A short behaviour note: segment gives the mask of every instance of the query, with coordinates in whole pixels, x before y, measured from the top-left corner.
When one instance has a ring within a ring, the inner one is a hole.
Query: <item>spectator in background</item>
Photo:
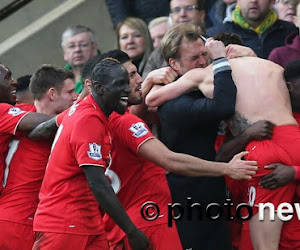
[[[128,17],[123,21],[119,23],[116,30],[117,34],[118,44],[118,48],[128,54],[134,65],[137,67],[139,74],[142,74],[144,68],[148,58],[152,51],[153,47],[151,37],[147,26],[145,22],[141,19],[132,17]]]
[[[291,34],[286,38],[285,46],[279,47],[280,48],[275,48],[270,54],[268,58],[270,60],[284,67],[291,61],[300,58],[300,44],[299,31]],[[292,3],[293,9],[296,15],[294,18],[294,22],[296,26],[300,29],[300,0],[293,0]]]
[[[154,19],[149,23],[148,27],[151,37],[153,44],[154,49],[155,49],[160,46],[164,35],[168,30],[169,26],[168,21],[169,17],[165,16],[161,17],[159,17]]]
[[[128,17],[133,16],[131,17],[136,17],[140,18],[147,23],[148,23],[153,19],[157,17],[163,16],[167,16],[169,13],[169,0],[129,0],[106,0],[106,4],[115,29],[120,21],[121,22]]]
[[[210,19],[212,23],[212,26],[218,25],[222,24],[225,18],[229,13],[232,14],[231,11],[230,11],[233,6],[235,6],[236,0],[218,0],[213,6],[207,14],[207,15]]]
[[[204,0],[170,0],[170,15],[172,26],[176,26],[177,24],[184,23],[191,23],[200,26],[202,29],[204,35],[204,23],[205,15],[204,4]],[[153,51],[148,60],[142,76],[144,80],[150,72],[156,69],[164,67],[169,65],[165,62],[162,51],[162,47],[158,47]]]
[[[17,79],[16,98],[16,104],[25,103],[33,104],[33,97],[30,91],[29,90],[29,86],[31,75],[27,75],[20,77]]]
[[[213,36],[222,32],[226,32],[238,34],[244,40],[244,45],[250,47],[256,53],[258,57],[267,58],[272,50],[277,47],[284,45],[284,39],[291,33],[296,31],[296,27],[292,24],[278,19],[276,12],[272,9],[273,5],[273,0],[258,0],[254,1],[248,0],[237,0],[237,4],[232,14],[233,20],[211,28],[207,30],[207,36]]]
[[[291,0],[275,0],[275,2],[274,7],[277,12],[278,16],[278,19],[290,22],[293,22],[294,20],[295,12],[293,9],[291,2]]]
[[[79,94],[83,88],[83,84],[81,76],[82,68],[84,63],[90,58],[96,55],[98,50],[98,46],[95,40],[95,36],[93,31],[89,28],[85,26],[81,25],[76,25],[78,26],[69,27],[63,32],[61,45],[63,49],[64,59],[67,63],[64,68],[70,70],[75,74],[75,93]]]

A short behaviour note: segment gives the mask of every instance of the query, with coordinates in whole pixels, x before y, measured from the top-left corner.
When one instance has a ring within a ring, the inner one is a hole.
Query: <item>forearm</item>
[[[136,228],[123,208],[121,204],[108,181],[103,172],[103,170],[98,167],[90,166],[84,166],[83,169],[87,178],[90,187],[94,195],[100,206],[115,222],[127,235],[136,229]]]
[[[44,122],[40,124],[29,133],[28,136],[30,139],[34,140],[49,139],[53,139],[58,128],[56,122],[56,116],[48,121]]]
[[[30,131],[43,122],[53,118],[53,116],[51,116],[34,112],[31,112],[28,114],[22,119],[21,120],[17,128],[19,132],[20,131]]]

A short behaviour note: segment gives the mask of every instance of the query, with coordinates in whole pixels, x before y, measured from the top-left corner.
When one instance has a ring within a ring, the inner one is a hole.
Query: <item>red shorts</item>
[[[248,182],[249,194],[249,205],[258,205],[258,203],[272,202],[275,208],[282,202],[287,202],[291,203],[295,192],[295,184],[291,183],[275,190],[267,190],[259,186],[259,183],[262,177],[272,171],[263,167],[271,163],[282,163],[288,165],[300,165],[300,155],[299,151],[300,145],[300,130],[298,126],[292,125],[287,125],[283,126],[278,126],[274,128],[273,136],[271,140],[253,141],[248,144],[246,149],[250,153],[244,158],[247,160],[257,160],[259,169],[253,179]]]
[[[158,249],[157,250],[163,249],[166,250],[181,250],[183,249],[181,243],[177,230],[177,226],[168,227],[166,223],[162,224],[156,225],[149,227],[142,228],[139,230],[142,230],[149,239],[150,243],[150,247],[147,249],[152,250]],[[125,237],[118,243],[116,245],[110,246],[110,250],[129,250],[131,249],[129,244],[128,241],[127,237]]]
[[[109,248],[107,239],[105,234],[99,235],[87,235],[65,234],[61,233],[39,232],[35,232],[35,241],[32,249],[35,250],[47,250],[47,249],[51,250],[55,249],[74,250],[93,250],[99,249],[108,250]]]
[[[34,242],[33,226],[22,224],[6,221],[4,221],[0,220],[0,249],[14,249],[31,250]]]

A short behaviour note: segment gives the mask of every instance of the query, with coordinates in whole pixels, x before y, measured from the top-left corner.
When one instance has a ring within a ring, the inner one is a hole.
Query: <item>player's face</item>
[[[181,45],[180,46],[180,59],[176,60],[177,61],[176,65],[178,69],[174,69],[180,74],[178,75],[182,75],[192,69],[197,68],[203,68],[207,66],[208,62],[208,56],[203,42],[201,38],[200,37],[197,41],[193,42],[187,41],[183,41]]]
[[[238,5],[240,6],[242,15],[246,21],[255,22],[259,23],[263,21],[270,10],[271,9],[274,2],[273,0],[237,0]]]
[[[170,8],[172,13],[170,15],[172,19],[172,23],[174,26],[180,23],[192,23],[196,25],[200,25],[203,24],[205,16],[205,11],[201,10],[197,10],[198,6],[197,0],[172,0],[170,3]],[[194,6],[197,8],[192,8],[189,6]]]
[[[6,67],[4,65],[0,64],[0,102],[3,103],[15,104],[16,94],[16,88],[17,82],[12,78],[12,74],[10,70]]]
[[[119,67],[112,70],[112,78],[113,80],[104,87],[105,89],[104,93],[102,96],[103,102],[106,108],[111,112],[115,111],[116,112],[120,114],[124,114],[127,108],[128,104],[128,98],[131,91],[130,92],[129,83],[129,78],[128,73],[124,67],[121,68]]]
[[[70,107],[76,99],[77,97],[75,91],[75,85],[73,79],[66,79],[60,92],[58,93],[57,98],[55,102],[56,107],[55,108],[55,113],[58,114]]]
[[[64,60],[71,64],[73,68],[74,67],[82,67],[85,62],[90,58],[97,55],[97,44],[91,41],[89,34],[89,33],[85,32],[74,35],[75,36],[71,37],[66,39],[64,49],[63,47],[64,56]]]
[[[143,100],[142,95],[141,86],[142,82],[142,78],[137,71],[137,69],[135,65],[130,61],[127,62],[123,64],[123,65],[125,69],[126,69],[129,75],[129,85],[131,92],[128,99],[128,104],[131,105],[136,105],[142,103]]]
[[[128,54],[129,57],[134,60],[142,58],[146,48],[146,43],[144,38],[139,30],[135,29],[133,29],[125,25],[124,25],[120,28],[119,33],[119,45],[121,50]]]

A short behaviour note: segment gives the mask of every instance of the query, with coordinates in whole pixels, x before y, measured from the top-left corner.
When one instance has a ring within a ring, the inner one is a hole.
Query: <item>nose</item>
[[[77,100],[77,93],[76,95],[75,91],[73,91],[72,96],[72,98],[73,102]]]
[[[179,14],[181,16],[185,16],[186,14],[186,10],[183,8],[181,8]]]
[[[137,73],[138,77],[138,81],[137,82],[138,84],[144,81],[143,80],[143,79],[140,74]]]
[[[204,56],[200,56],[198,62],[198,67],[206,67],[207,63],[207,61]]]
[[[78,43],[76,46],[75,44],[75,48],[74,51],[76,52],[81,51],[81,47]]]
[[[13,78],[12,78],[10,83],[12,87],[15,87],[16,89],[17,85],[17,81]]]

